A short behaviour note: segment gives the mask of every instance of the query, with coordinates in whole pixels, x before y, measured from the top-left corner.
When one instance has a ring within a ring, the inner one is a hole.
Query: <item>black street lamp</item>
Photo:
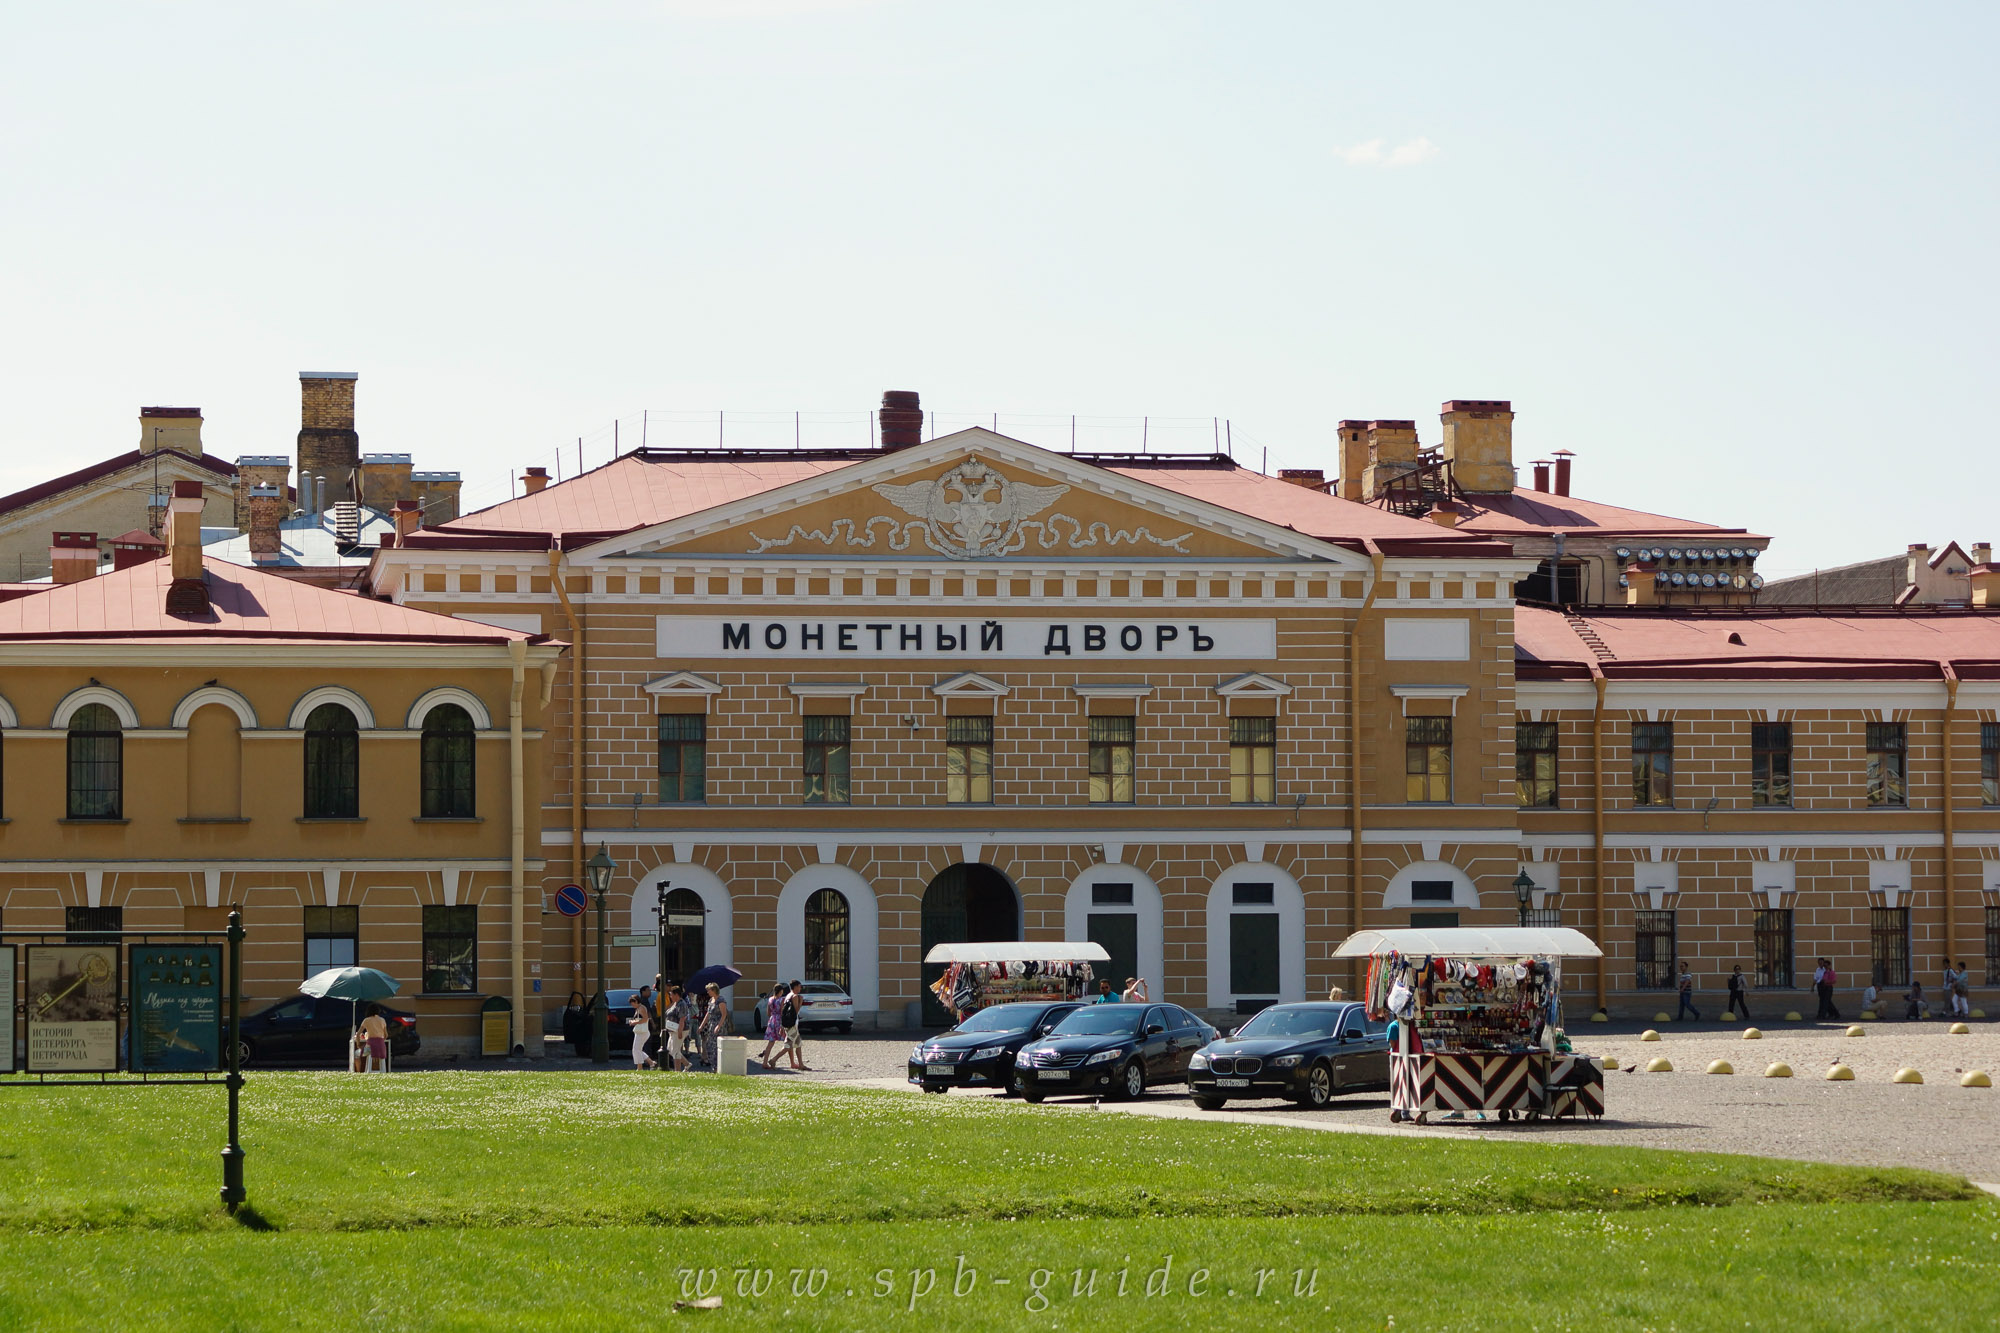
[[[1519,910],[1519,924],[1524,927],[1528,925],[1531,911],[1532,895],[1537,886],[1531,877],[1523,869],[1513,882]]]
[[[606,895],[615,867],[601,843],[599,849],[587,864],[587,873],[594,896],[597,915],[597,986],[592,1003],[591,1028],[591,1061],[603,1065],[609,1063],[609,1041],[606,984],[607,956],[606,923]]]
[[[667,900],[672,885],[667,881],[660,884],[657,889],[657,951],[656,984],[660,989],[673,980],[667,976],[668,917]]]

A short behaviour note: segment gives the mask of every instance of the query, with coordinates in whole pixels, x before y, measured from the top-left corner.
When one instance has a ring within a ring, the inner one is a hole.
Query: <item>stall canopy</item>
[[[937,944],[929,952],[923,961],[932,964],[973,963],[1068,962],[1109,962],[1109,954],[1102,945],[1086,942],[1004,942]]]
[[[1395,952],[1408,956],[1601,958],[1601,949],[1581,931],[1568,928],[1515,928],[1468,928],[1402,929],[1358,932],[1346,939],[1332,955],[1337,958],[1367,957]]]

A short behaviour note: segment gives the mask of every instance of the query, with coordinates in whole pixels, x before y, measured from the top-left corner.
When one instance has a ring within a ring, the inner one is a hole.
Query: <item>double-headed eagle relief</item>
[[[1038,518],[1072,488],[1068,484],[1036,485],[1011,479],[974,455],[935,479],[903,484],[879,483],[870,488],[911,519],[879,516],[860,521],[839,517],[820,530],[794,525],[781,539],[752,536],[758,552],[790,547],[799,542],[872,548],[881,536],[892,551],[909,550],[918,538],[932,551],[957,560],[1013,555],[1033,544],[1042,549],[1149,544],[1184,553],[1190,533],[1158,538],[1145,528],[1113,530],[1108,523],[1083,521],[1061,512]]]

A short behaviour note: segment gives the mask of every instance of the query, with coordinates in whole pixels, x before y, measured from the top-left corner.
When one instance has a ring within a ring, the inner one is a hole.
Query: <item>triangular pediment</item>
[[[985,430],[971,429],[838,469],[615,538],[578,553],[583,560],[635,555],[722,555],[776,559],[869,558],[964,561],[1033,560],[1075,561],[1290,559],[1362,563],[1349,553],[1283,527]]]

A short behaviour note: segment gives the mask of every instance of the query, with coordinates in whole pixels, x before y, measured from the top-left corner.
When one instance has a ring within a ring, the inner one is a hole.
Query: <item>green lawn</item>
[[[1226,1123],[1182,1122],[766,1081],[580,1073],[460,1072],[361,1078],[338,1074],[258,1074],[245,1090],[243,1121],[252,1209],[234,1221],[217,1204],[222,1099],[218,1089],[7,1089],[8,1130],[0,1145],[0,1328],[113,1327],[296,1328],[309,1310],[338,1327],[629,1328],[707,1285],[725,1306],[690,1316],[717,1327],[992,1327],[1000,1320],[1135,1327],[1443,1327],[1990,1326],[2000,1314],[2000,1206],[1959,1180],[1921,1172],[1535,1143],[1402,1140]],[[1076,1295],[1077,1269],[1099,1271],[1097,1295]]]

